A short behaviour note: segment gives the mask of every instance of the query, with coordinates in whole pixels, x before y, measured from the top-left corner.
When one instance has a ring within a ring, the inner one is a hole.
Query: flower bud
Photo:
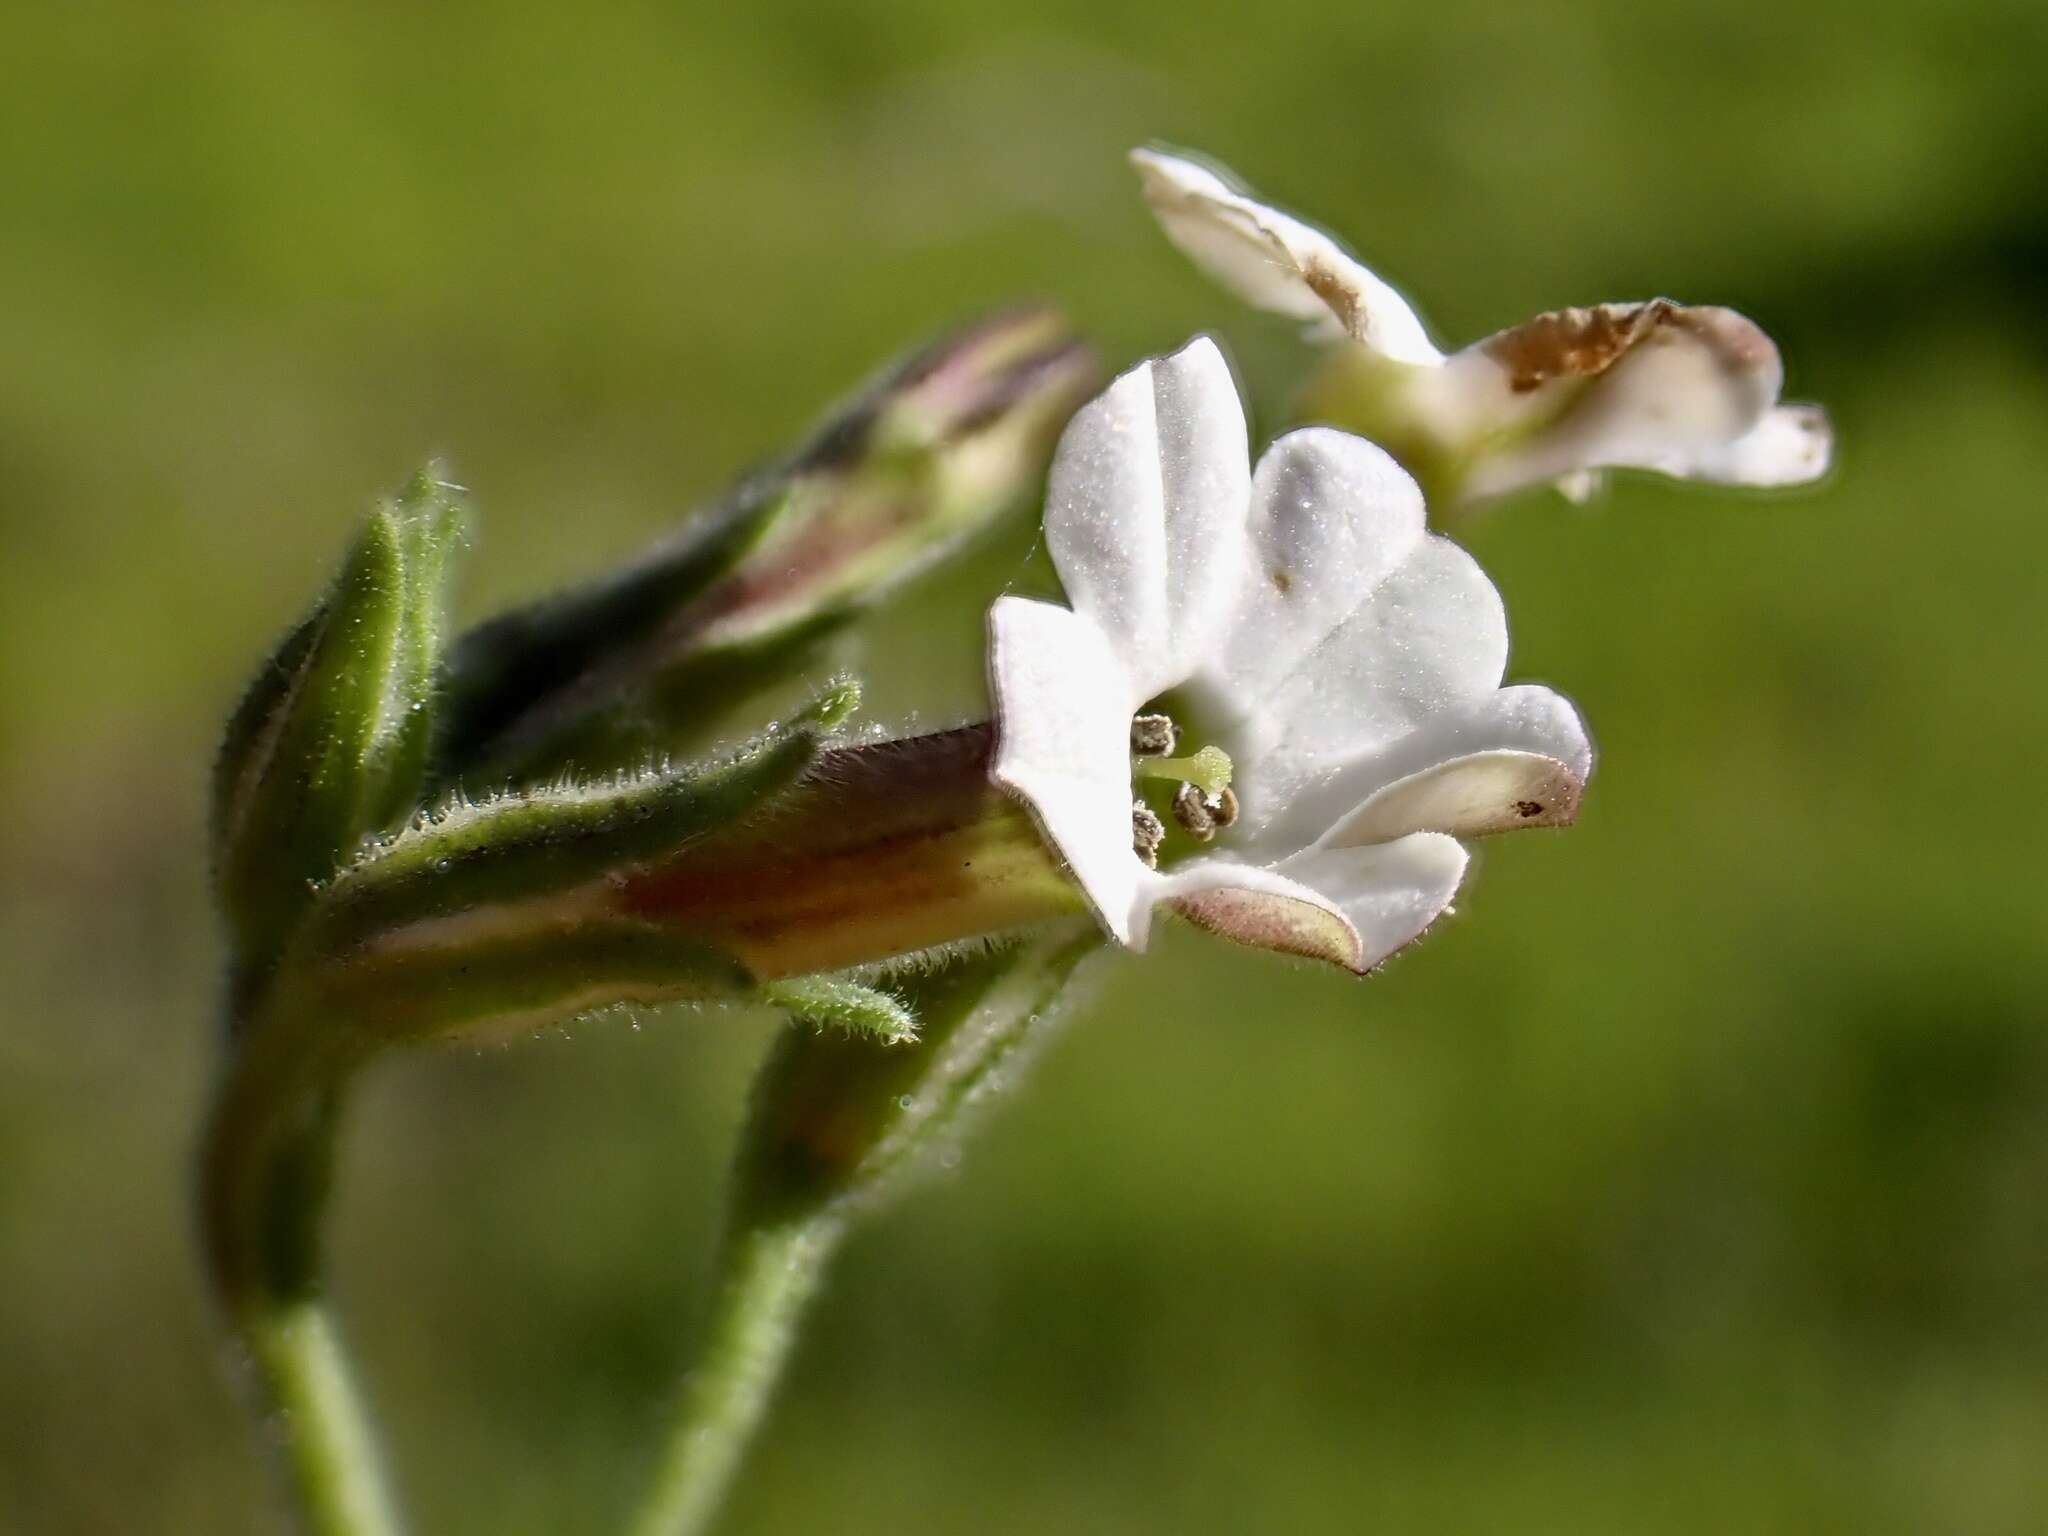
[[[586,772],[600,754],[616,762],[671,744],[730,704],[792,670],[818,641],[954,550],[1036,486],[1059,429],[1096,381],[1093,358],[1053,311],[1026,308],[998,315],[944,339],[894,366],[832,415],[791,459],[740,484],[725,500],[635,563],[598,583],[507,614],[463,637],[452,659],[441,778],[544,776],[573,756]]]
[[[828,734],[852,703],[845,685],[729,756],[700,765],[667,765],[597,781],[515,789],[478,801],[455,799],[375,844],[325,885],[257,1000],[272,1013],[320,1017],[379,1046],[444,1038],[497,1038],[623,1004],[762,999],[819,1024],[893,1043],[913,1037],[917,1022],[889,993],[828,973],[895,962],[952,945],[1056,924],[1083,912],[1082,895],[1023,812],[988,780],[990,730],[980,726],[888,743],[828,747]]]

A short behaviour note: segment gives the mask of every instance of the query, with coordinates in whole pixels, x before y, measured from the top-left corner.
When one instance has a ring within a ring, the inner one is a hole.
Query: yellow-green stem
[[[200,1204],[203,1246],[217,1299],[243,1353],[254,1403],[302,1526],[312,1536],[395,1536],[401,1527],[320,1281],[319,1241],[341,1091],[358,1061],[355,1053],[338,1051],[299,1021],[272,1017],[238,1037],[213,1104],[202,1149]]]
[[[295,1302],[262,1305],[238,1324],[273,1421],[284,1469],[301,1518],[310,1536],[393,1536],[402,1528],[381,1472],[373,1439],[332,1320],[322,1300],[316,1297]]]
[[[896,982],[922,1026],[916,1043],[890,1047],[800,1028],[785,1035],[763,1066],[735,1172],[731,1237],[724,1246],[720,1285],[695,1371],[688,1378],[650,1491],[630,1529],[634,1536],[696,1536],[707,1528],[764,1413],[805,1311],[844,1233],[899,1185],[918,1159],[964,1133],[975,1112],[1016,1076],[1056,1022],[1075,970],[1101,943],[1092,924],[1070,919],[1025,945],[968,956]]]
[[[683,1405],[662,1453],[652,1489],[631,1528],[632,1536],[696,1536],[708,1527],[763,1416],[797,1334],[798,1325],[846,1226],[844,1216],[827,1213],[738,1229],[726,1243],[721,1282],[696,1366],[685,1385]]]

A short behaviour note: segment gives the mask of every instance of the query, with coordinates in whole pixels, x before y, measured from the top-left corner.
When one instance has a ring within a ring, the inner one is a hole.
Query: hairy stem
[[[326,1207],[341,1092],[357,1061],[354,1053],[307,1049],[290,1021],[268,1020],[241,1035],[216,1092],[201,1151],[200,1221],[210,1281],[243,1354],[253,1405],[302,1526],[312,1536],[392,1536],[401,1529],[321,1283],[320,1229]]]
[[[799,1324],[846,1226],[842,1217],[824,1214],[737,1230],[728,1241],[721,1285],[704,1340],[699,1364],[686,1381],[682,1409],[661,1457],[653,1486],[631,1530],[635,1536],[693,1536],[707,1529],[761,1420],[797,1335]]]
[[[634,1536],[693,1536],[706,1530],[765,1411],[808,1306],[844,1233],[970,1128],[979,1111],[1015,1082],[1066,1009],[1076,968],[1100,946],[1093,925],[1074,920],[1048,929],[1032,942],[971,955],[895,982],[921,1030],[915,1043],[885,1047],[832,1030],[791,1029],[771,1052],[760,1074],[735,1173],[731,1236],[724,1246],[721,1283],[696,1369],[688,1378],[650,1491],[630,1529]]]

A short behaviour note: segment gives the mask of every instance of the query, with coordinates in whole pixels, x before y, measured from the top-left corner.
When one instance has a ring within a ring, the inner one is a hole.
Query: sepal
[[[598,916],[568,925],[522,925],[451,936],[453,942],[395,945],[357,954],[311,961],[290,978],[289,1006],[311,1017],[323,1017],[365,1051],[445,1040],[496,1040],[569,1024],[580,1017],[619,1007],[744,1000],[752,994],[752,978],[738,961],[714,947],[655,925]]]
[[[763,1000],[787,1013],[793,1019],[821,1030],[829,1028],[889,1045],[914,1043],[917,1033],[917,1017],[903,1000],[889,993],[843,977],[812,976],[771,983],[762,989]]]
[[[857,706],[859,685],[849,678],[833,685],[790,720],[773,726],[724,759],[693,765],[666,765],[602,780],[509,791],[483,800],[454,799],[366,851],[326,892],[306,945],[324,955],[405,944],[407,931],[459,919],[473,929],[512,909],[525,909],[517,927],[545,932],[567,921],[567,904],[581,911],[592,904],[581,898],[610,875],[655,862],[762,814],[809,769],[830,734]]]
[[[272,955],[321,883],[329,879],[365,839],[402,821],[416,803],[427,767],[437,666],[444,642],[451,559],[464,540],[468,512],[460,491],[429,469],[366,520],[327,596],[284,640],[252,684],[231,719],[214,774],[212,821],[217,892],[246,962]]]

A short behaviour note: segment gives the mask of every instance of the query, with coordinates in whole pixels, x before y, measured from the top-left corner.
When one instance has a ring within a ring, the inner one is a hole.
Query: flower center
[[[1174,821],[1194,842],[1205,843],[1237,819],[1239,805],[1231,786],[1234,766],[1226,752],[1209,744],[1187,756],[1174,756],[1181,733],[1171,717],[1161,713],[1135,715],[1130,731],[1131,769],[1134,781],[1152,780],[1175,784],[1170,805]],[[1156,868],[1168,832],[1163,819],[1141,798],[1134,798],[1132,812],[1133,850],[1148,867]]]

